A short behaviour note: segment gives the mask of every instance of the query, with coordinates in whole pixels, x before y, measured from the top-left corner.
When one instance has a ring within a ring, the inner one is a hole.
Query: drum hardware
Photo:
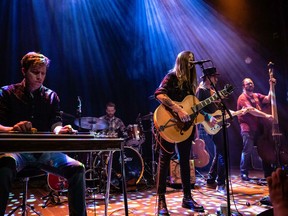
[[[132,148],[133,147],[124,146],[124,156],[125,168],[126,182],[128,186],[134,186],[138,184],[142,178],[143,177],[144,169],[144,165],[143,160],[139,152]],[[119,151],[115,151],[114,153],[113,151],[112,169],[111,180],[111,185],[116,189],[120,189],[121,185],[121,180],[122,176],[121,171],[121,160],[120,153]],[[109,157],[107,157],[106,164],[107,167],[108,165]],[[106,174],[107,176],[107,172],[108,168],[106,168]]]
[[[77,126],[82,128],[83,129],[87,129],[91,131],[103,130],[108,128],[108,122],[106,120],[94,117],[83,117],[75,119],[74,124]]]
[[[91,190],[95,191],[103,189],[103,185],[105,184],[105,178],[103,178],[103,172],[105,177],[105,161],[102,154],[102,153],[106,151],[99,151],[97,152],[88,152],[90,153],[82,152],[78,153],[72,157],[85,165],[85,175],[86,187],[87,193],[90,189]]]
[[[51,189],[48,195],[46,195],[41,198],[42,200],[46,200],[44,204],[43,203],[42,208],[45,208],[50,205],[60,205],[65,201],[61,201],[60,197],[60,195],[61,197],[63,192],[59,191],[55,191]]]
[[[156,140],[155,140],[154,136],[156,136],[153,119],[153,114],[151,111],[150,113],[143,116],[142,117],[138,115],[137,120],[136,120],[142,133],[144,138],[142,143],[141,144],[145,141],[145,136],[143,132],[148,132],[150,131],[152,133],[151,138],[151,144],[152,152],[151,150],[152,155],[152,159],[151,164],[147,165],[151,167],[149,170],[151,171],[147,173],[152,176],[152,180],[154,184],[155,183],[157,166],[157,162],[155,160],[155,153],[157,150]],[[146,131],[144,131],[143,127],[142,120],[146,120],[150,121],[150,129]],[[140,147],[139,151],[142,155],[142,147]],[[138,147],[137,145],[136,147]],[[147,168],[148,170],[148,167]]]
[[[143,143],[144,143],[145,139],[145,134],[144,136],[142,124],[131,124],[127,126],[126,130],[128,135],[128,140],[127,138],[126,144],[127,146],[136,147],[137,147]],[[141,123],[141,121],[138,122]]]
[[[104,189],[105,181],[107,179],[103,178],[105,175],[105,163],[103,151],[97,152],[97,153],[93,160],[93,152],[90,152],[86,162],[86,167],[88,167],[90,168],[86,170],[85,175],[86,184],[87,190],[88,191],[93,190],[91,191],[96,191],[100,192],[102,188],[103,189]]]
[[[59,113],[62,119],[70,119],[68,120],[72,119],[75,119],[75,116],[71,114],[67,113],[63,111],[59,111]]]
[[[42,200],[46,200],[44,204],[43,203],[42,208],[46,208],[49,205],[59,205],[63,203],[63,201],[61,201],[60,197],[64,195],[64,194],[67,195],[68,189],[68,180],[63,177],[58,176],[51,173],[48,173],[47,178],[47,183],[50,189],[50,191],[48,195],[42,197]]]
[[[142,120],[152,120],[153,118],[153,114],[151,111],[150,113],[141,117]]]
[[[151,145],[152,151],[151,149],[152,158],[151,165],[152,175],[152,179],[154,183],[156,183],[155,179],[156,179],[157,162],[155,160],[155,155],[157,151],[157,143],[155,137],[157,136],[157,132],[154,126],[153,117],[153,113],[150,112],[147,116],[149,116],[150,123],[151,127],[151,129],[150,129],[152,134],[151,137]]]

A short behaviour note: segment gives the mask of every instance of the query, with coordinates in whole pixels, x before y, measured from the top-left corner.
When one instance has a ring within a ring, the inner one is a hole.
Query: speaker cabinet
[[[182,184],[180,172],[180,165],[178,160],[171,160],[170,165],[170,174],[169,183],[173,185]],[[196,181],[195,171],[194,160],[190,160],[190,179],[191,185],[194,185]]]

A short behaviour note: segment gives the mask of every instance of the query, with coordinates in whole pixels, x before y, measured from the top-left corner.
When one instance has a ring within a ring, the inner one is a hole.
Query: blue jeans
[[[76,160],[70,157],[63,153],[45,153],[41,154],[37,153],[36,154],[30,153],[12,153],[0,155],[0,215],[4,215],[12,183],[15,178],[17,173],[21,170],[26,167],[35,167],[53,174],[58,175],[67,179],[69,185],[68,188],[68,193],[69,215],[72,216],[85,216],[87,215],[86,211],[85,194],[86,187],[85,182],[85,169],[83,164]]]
[[[243,147],[241,155],[240,166],[240,171],[242,175],[244,174],[248,176],[249,172],[248,172],[251,161],[252,152],[254,147],[254,134],[252,133],[246,132],[242,132]]]
[[[240,167],[240,171],[242,175],[244,174],[248,176],[249,172],[248,171],[250,166],[252,153],[254,147],[255,139],[255,134],[252,132],[242,132],[243,146],[242,152],[241,155]],[[265,178],[271,175],[274,169],[272,165],[272,164],[262,161],[263,169]]]

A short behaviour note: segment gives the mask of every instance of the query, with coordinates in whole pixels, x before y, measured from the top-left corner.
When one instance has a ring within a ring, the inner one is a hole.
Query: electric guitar
[[[222,114],[221,110],[218,110],[213,113],[209,115],[211,115],[217,119],[217,124],[213,126],[208,122],[206,121],[201,122],[201,123],[204,127],[205,130],[208,134],[213,135],[217,134],[222,128],[223,124],[222,119]],[[232,116],[243,115],[247,113],[248,112],[254,108],[243,108],[243,109],[236,111],[229,110]],[[229,114],[225,114],[225,119],[229,119],[230,117],[230,115]],[[231,126],[230,125],[230,123],[227,123],[227,127]]]
[[[65,178],[61,177],[58,176],[50,173],[48,173],[47,180],[49,188],[55,191],[59,191],[62,192],[67,190],[68,188],[68,182]]]
[[[201,114],[199,114],[199,111],[214,101],[218,99],[217,93],[210,97],[200,102],[195,96],[191,95],[186,96],[182,102],[175,102],[185,110],[190,116],[191,121],[187,122],[182,122],[177,114],[169,108],[162,104],[159,105],[156,109],[153,116],[154,124],[161,137],[167,141],[173,143],[178,143],[183,141],[187,139],[191,135],[194,125],[200,123],[204,121],[204,116]],[[225,97],[232,93],[234,89],[231,85],[227,84],[223,90],[219,91],[220,96]]]

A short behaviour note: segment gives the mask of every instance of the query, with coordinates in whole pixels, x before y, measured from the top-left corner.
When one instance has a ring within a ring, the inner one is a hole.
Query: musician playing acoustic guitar
[[[29,52],[21,59],[22,72],[24,79],[19,83],[5,86],[0,89],[0,132],[19,133],[31,133],[34,127],[39,131],[46,132],[50,131],[56,134],[75,133],[75,131],[70,125],[62,126],[62,120],[60,114],[59,98],[55,92],[42,85],[43,84],[50,61],[47,57],[39,53],[33,52]],[[85,170],[84,165],[63,153],[57,152],[46,152],[44,153],[8,153],[0,155],[0,215],[4,215],[12,182],[15,178],[17,173],[27,166],[35,167],[43,170],[63,177],[67,179],[69,184],[68,193],[69,215],[79,216],[83,215],[87,215],[86,211],[85,194]]]
[[[173,101],[181,101],[188,95],[195,95],[195,92],[197,85],[196,69],[192,62],[194,59],[194,54],[190,51],[183,51],[178,54],[174,67],[168,72],[155,92],[155,97],[166,107],[177,113],[177,115],[182,122],[190,122],[190,115],[178,104]],[[194,132],[189,137],[189,138],[176,144],[162,139],[161,138],[158,168],[157,184],[158,206],[158,210],[157,215],[170,215],[165,201],[166,187],[166,182],[171,158],[174,154],[175,150],[175,145],[177,146],[179,163],[180,163],[180,172],[182,183],[182,187],[184,195],[182,202],[182,207],[194,210],[195,211],[204,211],[203,206],[197,203],[192,197],[191,193],[190,170],[190,162],[189,164],[191,147]]]

